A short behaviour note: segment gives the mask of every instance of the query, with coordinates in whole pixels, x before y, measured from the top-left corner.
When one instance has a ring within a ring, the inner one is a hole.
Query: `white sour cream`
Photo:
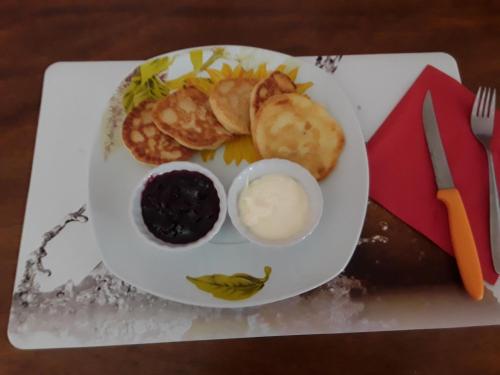
[[[278,174],[271,174],[256,179],[246,186],[240,194],[238,203],[240,219],[244,225],[248,227],[253,234],[265,240],[282,240],[290,238],[301,232],[305,227],[309,219],[310,214],[309,199],[307,194],[301,184],[289,176]]]

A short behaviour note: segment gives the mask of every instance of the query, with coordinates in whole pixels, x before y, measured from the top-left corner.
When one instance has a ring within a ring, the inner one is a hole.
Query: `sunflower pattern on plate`
[[[225,62],[220,69],[209,68],[205,70],[209,77],[193,77],[188,79],[188,83],[209,95],[217,83],[222,80],[234,78],[244,78],[257,81],[268,77],[274,71],[278,71],[287,74],[294,83],[298,74],[298,68],[289,68],[284,64],[279,65],[276,69],[270,71],[265,63],[259,64],[257,68],[253,69],[244,69],[242,65],[238,64],[233,68]],[[237,166],[244,160],[250,163],[254,162],[260,159],[259,153],[254,146],[251,135],[243,135],[234,138],[223,145],[224,149],[224,153],[223,157],[226,164],[230,164],[234,162]],[[202,150],[201,154],[203,161],[211,161],[215,156],[216,150]],[[313,85],[312,81],[303,83],[296,83],[296,89],[298,93],[303,93]]]
[[[244,68],[242,62],[236,58],[229,56],[224,48],[213,48],[209,55],[200,49],[189,51],[189,58],[192,66],[191,70],[177,77],[169,79],[169,69],[175,62],[177,56],[162,57],[149,60],[142,64],[129,75],[120,93],[124,112],[128,113],[145,101],[159,100],[186,86],[193,86],[207,95],[211,93],[215,86],[222,80],[239,78],[257,81],[267,78],[272,72],[277,71],[287,74],[295,84],[298,93],[303,93],[312,86],[312,82],[296,83],[299,68],[282,64],[271,71],[264,62],[252,69]],[[238,167],[242,161],[251,163],[260,159],[258,152],[254,146],[250,135],[242,135],[233,137],[221,146],[224,161],[227,165],[234,164]],[[217,149],[213,150],[200,150],[202,161],[207,162],[214,159]],[[228,61],[239,61],[233,66],[225,62],[217,69],[213,67],[214,63],[222,58]],[[113,130],[107,132],[113,137]]]

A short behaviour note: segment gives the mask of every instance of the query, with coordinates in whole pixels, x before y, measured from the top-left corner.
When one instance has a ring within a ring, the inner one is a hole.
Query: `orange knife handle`
[[[438,191],[437,198],[443,202],[447,208],[451,238],[455,256],[464,286],[469,295],[476,300],[482,300],[484,292],[483,278],[475,241],[461,196],[457,189],[444,189]]]

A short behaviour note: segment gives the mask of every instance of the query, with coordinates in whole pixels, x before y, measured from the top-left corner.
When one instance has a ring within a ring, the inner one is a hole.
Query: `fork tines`
[[[493,115],[495,110],[496,96],[496,89],[480,87],[476,96],[472,110],[472,114],[477,117],[483,118],[487,118]]]

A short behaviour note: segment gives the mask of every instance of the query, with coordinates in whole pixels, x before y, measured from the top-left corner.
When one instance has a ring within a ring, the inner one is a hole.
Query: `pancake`
[[[212,111],[209,105],[208,96],[198,89],[194,87],[187,87],[178,90],[157,102],[156,106],[153,112],[153,120],[160,131],[170,136],[183,145],[191,149],[199,150],[210,149],[215,149],[232,137],[217,120]]]
[[[291,160],[305,167],[318,180],[325,178],[334,168],[344,146],[344,137],[343,130],[333,117],[329,115],[325,108],[300,94],[293,93],[276,95],[268,99],[256,114],[255,123],[255,133],[254,142],[262,158],[281,158]]]
[[[293,81],[289,77],[289,76],[279,71],[275,71],[268,77],[258,82],[252,90],[250,102],[250,116],[252,135],[253,133],[253,125],[256,114],[264,102],[271,97],[275,95],[287,93],[292,93],[296,91],[296,87]]]
[[[164,134],[158,130],[153,121],[152,112],[156,102],[150,101],[145,101],[131,111],[125,119],[122,128],[122,139],[125,146],[136,160],[149,164],[156,165],[175,160],[184,160],[188,159],[192,156],[193,152],[181,145],[172,138]]]
[[[249,112],[250,104],[250,94],[257,81],[246,78],[231,78],[219,81],[215,86],[209,97],[209,102],[215,116],[225,129],[234,134],[250,134],[250,116]]]

